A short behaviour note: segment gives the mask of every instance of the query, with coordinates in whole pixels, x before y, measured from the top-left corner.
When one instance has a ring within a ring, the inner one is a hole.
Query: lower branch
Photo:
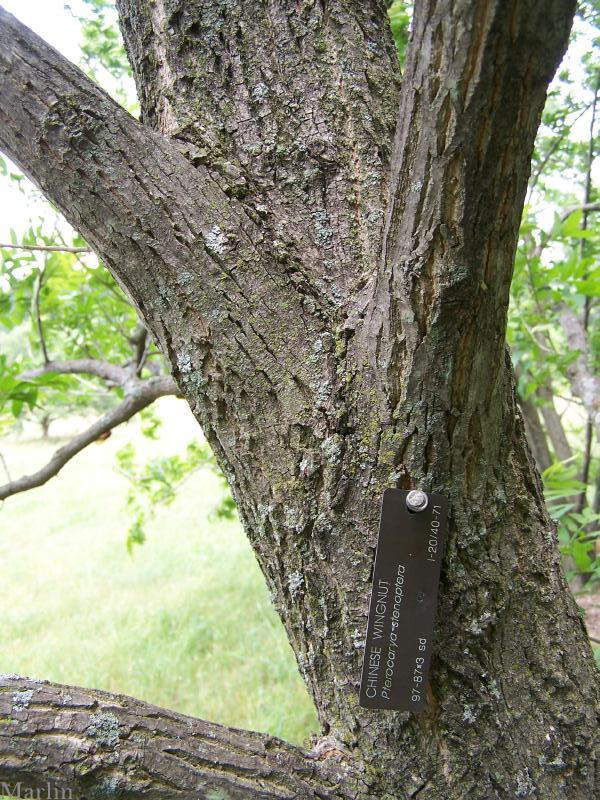
[[[75,359],[64,361],[55,361],[49,360],[42,366],[21,373],[20,378],[24,380],[31,380],[50,373],[61,374],[87,374],[96,376],[117,385],[125,387],[130,379],[130,374],[126,369],[110,362],[90,358],[86,359]]]
[[[351,767],[335,759],[321,760],[311,754],[268,735],[229,728],[191,718],[123,696],[3,675],[0,679],[0,788],[4,794],[20,782],[22,796],[34,796],[34,790],[51,788],[77,799],[111,796],[122,800],[182,798],[237,800],[241,798],[346,800],[356,797],[355,784]]]
[[[63,252],[75,254],[84,253],[92,253],[91,249],[87,247],[71,247],[64,245],[56,246],[42,245],[10,244],[4,243],[0,245],[0,249],[14,249],[31,251],[50,252]]]
[[[155,377],[139,383],[133,391],[115,408],[105,414],[87,429],[56,451],[48,463],[36,472],[12,481],[0,487],[0,500],[42,485],[57,474],[72,458],[101,436],[129,419],[160,397],[179,393],[177,387],[172,377]]]

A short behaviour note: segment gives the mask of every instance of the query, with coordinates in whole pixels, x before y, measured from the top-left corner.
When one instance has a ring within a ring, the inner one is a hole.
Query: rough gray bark
[[[350,786],[359,787],[362,781],[348,766],[333,759],[320,762],[318,753],[308,753],[267,735],[227,728],[191,718],[122,696],[2,675],[0,679],[0,715],[13,720],[20,733],[2,740],[0,792],[24,798],[27,787],[46,791],[49,783],[53,791],[39,797],[52,797],[57,786],[73,797],[118,797],[122,800],[138,797],[161,800],[168,797],[241,799],[249,796],[267,800],[295,797],[350,798]],[[61,736],[68,741],[68,746],[55,746]],[[19,781],[22,785],[21,794],[11,791]]]
[[[350,775],[335,788],[284,789],[282,796],[433,799],[535,797],[551,800],[587,800],[597,790],[595,669],[583,625],[560,570],[555,531],[545,509],[538,475],[527,446],[504,341],[508,290],[532,147],[548,83],[565,48],[575,4],[569,0],[421,0],[417,5],[401,92],[383,3],[221,0],[119,0],[122,26],[143,109],[139,124],[7,13],[0,12],[0,143],[80,230],[127,290],[166,356],[232,487],[245,526],[323,724]],[[415,486],[449,495],[452,511],[440,591],[439,627],[426,714],[376,713],[357,707],[357,693],[381,493],[389,485]],[[9,741],[37,741],[29,717],[11,714],[0,726],[0,769],[14,778],[27,772],[26,758],[11,760]],[[116,770],[114,791],[165,796],[183,791],[150,768],[135,793]],[[223,796],[270,797],[233,769]],[[70,736],[53,732],[49,714],[47,744],[57,762],[70,746]],[[210,766],[184,764],[169,753],[168,776],[187,769],[206,781]],[[96,766],[102,777],[128,751],[117,744]]]

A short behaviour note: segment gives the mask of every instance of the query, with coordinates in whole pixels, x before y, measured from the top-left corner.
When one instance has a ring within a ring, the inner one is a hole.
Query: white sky
[[[65,0],[0,0],[0,5],[17,17],[73,62],[78,63],[80,56],[80,32],[78,22],[65,7]],[[24,193],[13,183],[4,179],[0,179],[0,242],[7,242],[10,228],[17,230],[17,235],[28,227],[30,218],[38,216],[48,217],[48,205],[27,181],[29,189]],[[586,35],[572,45],[562,66],[568,66],[576,82],[582,78],[583,72],[580,64],[581,56],[589,47],[590,37]],[[587,138],[589,127],[589,119],[586,113],[573,128],[572,135],[582,140]],[[70,0],[69,4],[75,13],[85,14],[82,0]],[[542,224],[552,224],[552,211],[548,209],[543,215]],[[596,162],[595,179],[600,177],[600,158]],[[64,223],[66,233],[68,226]],[[570,190],[567,184],[565,191]]]
[[[50,44],[72,61],[77,61],[79,57],[79,25],[73,17],[64,7],[64,0],[1,0],[0,5],[45,39]],[[76,12],[81,7],[81,3],[76,0],[70,4]]]

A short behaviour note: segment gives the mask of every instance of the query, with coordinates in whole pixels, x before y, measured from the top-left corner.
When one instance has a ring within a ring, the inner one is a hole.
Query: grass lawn
[[[264,731],[301,744],[317,726],[315,713],[302,682],[279,619],[272,608],[263,578],[238,522],[210,521],[209,514],[221,495],[220,483],[210,471],[192,474],[171,507],[161,509],[148,527],[148,541],[130,557],[124,545],[129,520],[124,506],[128,483],[115,469],[115,451],[131,440],[140,454],[152,457],[182,451],[199,430],[184,402],[165,397],[157,406],[164,421],[159,442],[144,439],[136,420],[116,430],[108,441],[93,445],[77,457],[47,486],[8,499],[0,509],[0,561],[3,573],[3,589],[0,595],[1,642],[0,671],[125,693],[174,710],[226,724]],[[13,476],[36,470],[64,440],[60,437],[75,432],[76,424],[71,420],[50,430],[55,440],[43,443],[34,431],[0,441],[0,448]]]

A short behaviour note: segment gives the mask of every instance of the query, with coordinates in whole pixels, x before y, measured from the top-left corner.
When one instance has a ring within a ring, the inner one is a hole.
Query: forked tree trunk
[[[142,105],[142,123],[137,123],[45,44],[3,11],[0,15],[0,143],[86,237],[129,293],[166,356],[232,487],[248,534],[329,739],[310,756],[268,738],[230,732],[108,696],[4,678],[0,727],[0,775],[35,782],[49,778],[91,797],[94,791],[123,797],[410,798],[438,800],[534,797],[546,800],[589,800],[597,790],[595,669],[584,628],[560,570],[555,531],[544,506],[539,478],[526,443],[504,340],[509,284],[532,147],[548,84],[565,48],[575,4],[569,0],[424,0],[418,1],[401,88],[383,3],[373,1],[119,0],[121,22]],[[442,575],[436,643],[426,713],[373,712],[358,707],[357,697],[380,501],[384,488],[393,485],[439,491],[450,497],[451,517]]]

